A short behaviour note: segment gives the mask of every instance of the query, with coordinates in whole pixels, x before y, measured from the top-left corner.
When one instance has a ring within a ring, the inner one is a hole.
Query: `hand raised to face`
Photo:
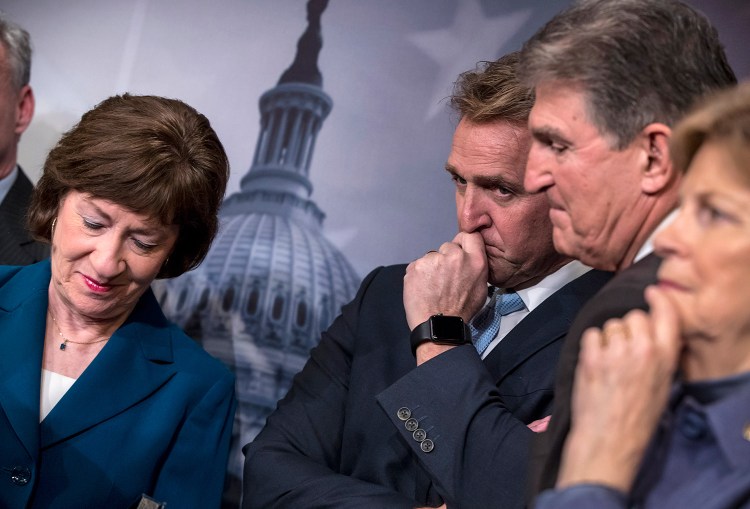
[[[430,252],[408,265],[404,279],[404,306],[409,327],[412,329],[432,316],[439,313],[452,316],[461,316],[466,322],[479,310],[486,300],[488,270],[484,244],[481,235],[474,233],[459,233],[452,241],[442,244],[439,250]]]
[[[583,335],[573,394],[571,432],[566,442],[558,484],[561,487],[583,482],[601,483],[628,493],[646,448],[666,405],[681,351],[680,326],[674,306],[664,292],[655,287],[648,287],[646,297],[651,309],[650,314],[636,309],[621,319],[608,320],[602,329],[589,329]]]

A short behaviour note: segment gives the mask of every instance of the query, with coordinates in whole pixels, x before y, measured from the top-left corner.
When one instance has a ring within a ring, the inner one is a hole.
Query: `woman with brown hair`
[[[164,317],[149,286],[156,277],[174,277],[196,266],[204,257],[218,228],[217,212],[229,177],[226,153],[205,116],[178,100],[126,95],[109,98],[84,115],[78,125],[65,134],[47,158],[30,207],[29,225],[35,236],[51,243],[51,259],[26,267],[0,267],[0,506],[8,508],[125,508],[135,504],[143,493],[175,507],[219,507],[235,406],[233,375]]]

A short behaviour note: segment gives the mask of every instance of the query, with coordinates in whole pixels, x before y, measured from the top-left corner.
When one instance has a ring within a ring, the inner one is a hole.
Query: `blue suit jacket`
[[[610,276],[594,270],[561,288],[523,319],[482,362],[472,345],[459,346],[417,367],[411,351],[402,297],[404,266],[377,269],[365,279],[355,299],[349,303],[323,337],[291,388],[256,439],[245,448],[244,509],[272,507],[308,508],[325,507],[410,508],[447,502],[449,508],[518,507],[522,505],[529,443],[532,433],[525,425],[550,413],[554,372],[561,341],[578,309]],[[435,447],[425,453],[397,414],[401,407],[408,407]]]
[[[49,260],[26,267],[0,267],[0,507],[8,509],[33,508],[127,508],[145,493],[176,508],[219,507],[235,406],[233,374],[165,318],[150,290],[145,293],[130,316],[41,424],[39,420],[41,367],[50,274]]]

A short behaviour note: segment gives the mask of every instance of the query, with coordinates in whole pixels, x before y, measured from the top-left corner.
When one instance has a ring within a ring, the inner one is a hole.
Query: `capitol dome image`
[[[238,402],[229,472],[239,482],[242,470],[241,447],[253,439],[308,358],[310,349],[318,343],[321,333],[340,312],[340,308],[354,296],[360,280],[349,262],[321,232],[325,215],[311,198],[312,190],[309,175],[316,137],[332,107],[332,99],[322,90],[322,76],[317,67],[317,57],[321,48],[320,17],[328,1],[313,0],[308,3],[308,27],[298,42],[296,58],[276,85],[260,97],[261,129],[251,167],[241,181],[240,191],[226,198],[220,211],[221,229],[201,266],[175,279],[155,282],[154,290],[167,317],[182,327],[210,353],[227,364],[236,373]]]

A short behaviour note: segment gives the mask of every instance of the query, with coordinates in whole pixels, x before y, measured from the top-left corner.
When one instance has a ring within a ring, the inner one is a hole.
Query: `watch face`
[[[431,326],[431,335],[432,339],[464,339],[464,325],[463,320],[459,317],[451,316],[433,315],[430,320]]]

